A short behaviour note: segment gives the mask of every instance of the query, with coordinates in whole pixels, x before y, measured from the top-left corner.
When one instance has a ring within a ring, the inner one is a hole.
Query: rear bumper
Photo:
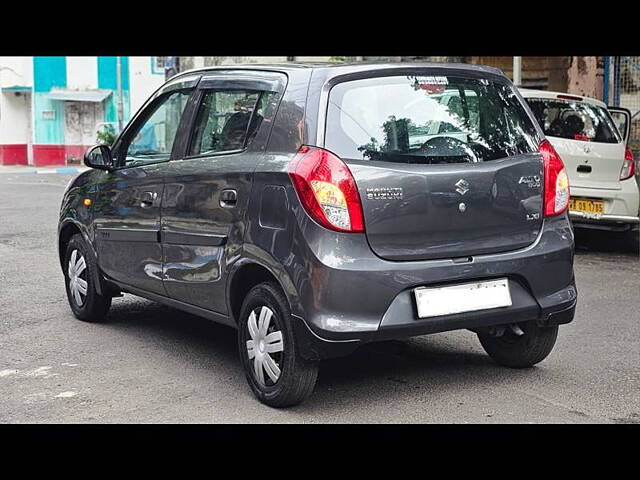
[[[572,322],[577,300],[577,292],[573,275],[573,233],[568,217],[563,215],[546,221],[535,243],[523,249],[497,254],[483,255],[463,260],[453,259],[407,262],[391,262],[375,257],[362,235],[337,234],[331,239],[304,242],[311,251],[305,269],[298,269],[297,284],[301,309],[295,312],[294,321],[299,342],[305,345],[304,349],[311,358],[327,358],[348,354],[363,343],[462,329],[474,330],[493,325],[533,320],[544,326]],[[504,277],[508,278],[513,305],[509,307],[422,319],[418,318],[412,290],[419,286],[435,286]],[[329,233],[325,230],[321,233],[326,237]],[[333,250],[339,249],[340,257]]]
[[[542,326],[551,326],[569,323],[573,320],[577,303],[577,291],[574,282],[555,294],[554,298],[546,308],[541,307],[525,289],[520,286],[511,289],[513,305],[507,308],[486,310],[424,319],[418,319],[415,313],[414,303],[409,303],[406,295],[400,295],[386,313],[380,326],[376,331],[362,332],[356,335],[344,333],[337,336],[334,332],[321,331],[309,325],[305,320],[299,317],[294,318],[295,332],[304,356],[313,359],[321,359],[338,357],[350,354],[362,344],[386,340],[399,339],[460,329],[477,330],[485,327],[527,321],[535,321]]]
[[[619,182],[620,189],[605,189],[577,187],[571,187],[571,196],[601,200],[605,203],[605,213],[597,217],[592,215],[577,211],[570,211],[569,216],[576,227],[611,230],[624,230],[632,228],[640,223],[639,213],[640,195],[636,179],[632,178]]]
[[[620,215],[606,214],[602,214],[597,220],[604,222],[618,222],[625,223],[636,224],[640,223],[640,218],[636,216]],[[570,218],[573,220],[592,220],[594,218],[583,212],[571,211],[570,214]]]
[[[596,218],[583,212],[571,211],[569,215],[575,227],[588,228],[600,230],[627,230],[631,228],[636,228],[640,223],[640,217],[634,216],[624,215],[604,214]]]

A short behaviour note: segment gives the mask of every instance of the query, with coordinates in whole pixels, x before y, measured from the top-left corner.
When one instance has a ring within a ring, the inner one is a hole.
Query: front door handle
[[[139,199],[140,201],[140,206],[143,208],[147,208],[152,206],[157,198],[158,195],[157,192],[146,191],[148,192],[143,192]]]
[[[221,191],[219,203],[221,207],[228,208],[234,207],[237,203],[237,191],[233,189],[226,189]]]

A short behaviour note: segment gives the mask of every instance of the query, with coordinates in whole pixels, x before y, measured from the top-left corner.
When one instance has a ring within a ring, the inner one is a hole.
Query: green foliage
[[[330,62],[342,62],[346,61],[346,57],[344,56],[331,56],[329,59]]]
[[[116,137],[116,134],[114,126],[107,123],[102,130],[97,130],[97,142],[104,145],[111,147],[115,141]]]

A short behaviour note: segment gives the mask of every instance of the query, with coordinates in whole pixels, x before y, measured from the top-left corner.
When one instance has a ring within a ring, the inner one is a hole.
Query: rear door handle
[[[227,208],[234,207],[237,203],[237,191],[233,189],[226,189],[221,191],[219,203],[221,207]]]

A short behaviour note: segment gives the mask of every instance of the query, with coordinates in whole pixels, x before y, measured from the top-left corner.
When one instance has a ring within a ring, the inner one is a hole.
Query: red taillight
[[[582,101],[583,99],[582,97],[570,95],[562,94],[557,95],[558,100],[559,99],[569,100]]]
[[[561,214],[568,208],[569,200],[569,186],[568,177],[562,160],[548,140],[543,140],[539,147],[539,151],[542,156],[544,165],[544,204],[543,206],[544,216],[553,216]]]
[[[289,167],[289,174],[302,204],[308,214],[317,222],[324,227],[341,232],[364,232],[364,222],[361,202],[355,181],[346,164],[338,157],[332,153],[321,148],[302,145]]]
[[[623,165],[620,174],[620,180],[625,180],[634,176],[635,170],[635,165],[634,156],[631,150],[627,147],[625,151],[625,155]]]

